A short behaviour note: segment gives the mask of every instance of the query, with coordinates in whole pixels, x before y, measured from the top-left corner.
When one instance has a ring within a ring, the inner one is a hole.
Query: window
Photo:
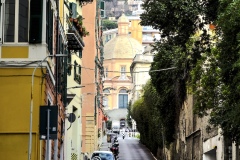
[[[70,51],[66,50],[68,57],[67,59],[68,69],[68,74],[70,77],[71,74],[72,68],[71,59],[72,61],[71,53],[68,53]]]
[[[126,66],[121,66],[120,75],[119,80],[126,80]]]
[[[42,0],[5,0],[6,1],[2,1],[0,8],[1,15],[0,18],[0,42],[5,43],[26,43],[31,41],[36,42],[41,42],[42,32]],[[28,3],[31,2],[30,4]]]
[[[79,84],[81,84],[81,66],[79,65],[78,64],[75,60],[74,62],[74,80]]]
[[[103,93],[108,94],[110,94],[110,90],[109,89],[105,89],[104,88]]]
[[[78,15],[77,10],[77,4],[72,2],[70,2],[69,6],[72,12],[72,18],[77,18],[77,13]]]
[[[126,66],[121,66],[121,76],[125,76],[126,72]]]
[[[103,106],[106,108],[104,109],[108,109],[108,98],[109,97],[105,96],[103,98]]]
[[[106,96],[110,95],[110,91],[107,86],[107,89],[103,89],[103,95],[104,93],[103,100],[103,107],[104,105],[105,109],[108,109],[109,105],[108,107],[108,97]]]
[[[53,38],[52,40],[53,36],[53,12],[50,0],[48,0],[47,3],[47,7],[46,12],[47,10],[46,17],[46,29],[47,27],[46,36],[46,42],[48,46],[48,49],[51,56],[53,52]]]
[[[128,104],[128,94],[126,89],[121,89],[119,93],[119,97],[118,95],[119,99],[118,98],[119,103],[117,104],[119,104],[119,108],[127,108]]]
[[[5,13],[2,12],[2,13],[4,17],[0,17],[5,20],[1,21],[5,24],[2,25],[4,26],[3,30],[4,38],[4,42],[16,43],[21,42],[28,42],[28,16],[29,12],[28,11],[28,7],[29,5],[28,0],[14,1],[16,0],[5,0],[5,4],[1,5],[4,6],[5,6]]]

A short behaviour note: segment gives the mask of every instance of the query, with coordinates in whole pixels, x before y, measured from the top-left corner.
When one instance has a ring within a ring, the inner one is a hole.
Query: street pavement
[[[110,151],[110,149],[109,148],[111,143],[108,143],[107,140],[107,135],[105,135],[104,137],[103,135],[102,142],[102,143],[99,149],[101,151]]]
[[[119,156],[118,160],[156,160],[156,159],[146,147],[145,145],[141,144],[138,138],[130,136],[127,134],[124,140],[121,135],[118,135],[119,149]],[[111,143],[108,143],[107,140],[107,135],[105,135],[102,139],[102,144],[99,149],[99,150],[104,151],[110,151],[109,147],[111,146]]]

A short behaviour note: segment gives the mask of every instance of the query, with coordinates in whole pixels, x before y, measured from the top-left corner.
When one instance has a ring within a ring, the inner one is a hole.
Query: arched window
[[[109,97],[105,96],[103,98],[103,103],[104,109],[108,109],[108,98]]]
[[[126,89],[122,89],[119,91],[118,100],[118,107],[121,108],[127,108],[128,104],[128,94]]]
[[[105,94],[110,93],[110,90],[108,89],[103,89],[103,93],[107,93]]]
[[[106,97],[110,94],[110,90],[108,89],[103,89],[104,96],[103,97],[103,107],[104,105],[105,109],[108,109],[108,97]]]

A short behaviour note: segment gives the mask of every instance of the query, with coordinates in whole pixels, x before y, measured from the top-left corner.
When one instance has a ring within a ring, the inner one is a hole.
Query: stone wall
[[[165,155],[165,159],[168,160],[202,160],[203,158],[203,142],[216,136],[218,133],[216,128],[212,128],[209,130],[206,129],[209,125],[208,121],[209,117],[203,117],[201,118],[193,112],[194,97],[192,95],[188,95],[187,99],[180,110],[178,120],[176,125],[175,140],[168,148],[164,147]],[[162,150],[159,149],[158,155],[158,159],[163,159]]]

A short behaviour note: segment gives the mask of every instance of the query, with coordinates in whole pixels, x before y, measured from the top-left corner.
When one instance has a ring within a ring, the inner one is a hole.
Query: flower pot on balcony
[[[78,20],[77,19],[73,19],[73,22],[78,23]]]
[[[73,18],[71,16],[69,19],[70,22],[73,22]]]

